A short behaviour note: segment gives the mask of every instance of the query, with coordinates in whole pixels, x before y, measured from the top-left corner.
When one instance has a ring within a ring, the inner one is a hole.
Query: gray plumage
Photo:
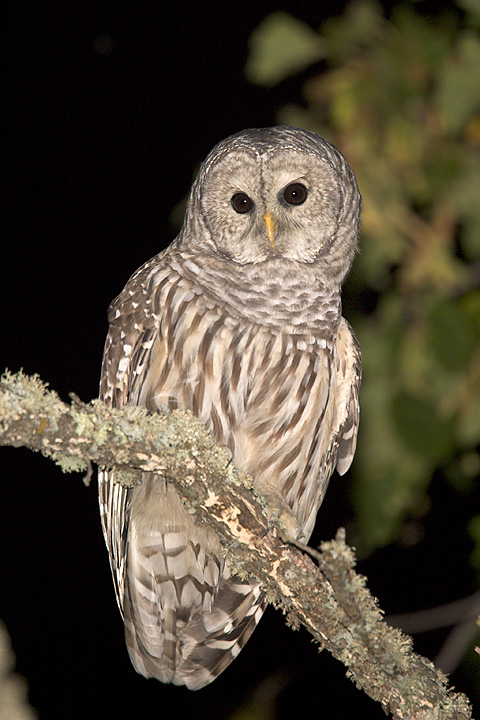
[[[308,541],[333,469],[345,474],[354,456],[359,415],[358,394],[361,376],[360,350],[352,329],[341,316],[340,289],[356,251],[361,202],[353,172],[343,156],[329,143],[312,133],[288,127],[246,130],[217,144],[202,165],[192,189],[182,230],[170,247],[139,268],[111,306],[101,379],[101,397],[115,408],[129,402],[156,411],[159,407],[188,408],[208,426],[217,441],[230,449],[235,466],[252,476],[255,487],[266,497],[269,516],[280,520],[297,538]],[[240,651],[264,612],[264,597],[260,584],[231,577],[217,536],[211,529],[195,524],[173,489],[159,476],[144,473],[143,485],[127,490],[116,483],[112,471],[98,474],[102,525],[109,553],[117,600],[124,619],[127,647],[135,668],[143,675],[197,689],[211,682]]]

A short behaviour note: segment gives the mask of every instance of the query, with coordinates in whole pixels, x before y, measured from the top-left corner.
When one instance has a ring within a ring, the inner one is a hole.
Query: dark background
[[[186,195],[199,162],[216,142],[243,127],[274,125],[276,108],[299,90],[302,79],[290,80],[269,91],[250,85],[243,76],[249,34],[270,11],[284,9],[317,28],[323,18],[341,10],[343,4],[286,1],[212,4],[179,3],[160,10],[160,3],[12,3],[8,25],[6,107],[7,126],[6,245],[2,252],[2,367],[38,374],[66,399],[72,390],[85,400],[96,396],[104,338],[107,330],[106,309],[133,271],[172,240],[175,232],[169,219],[174,206]],[[276,717],[285,718],[298,711],[341,718],[385,717],[382,711],[345,679],[345,669],[325,653],[319,654],[304,631],[293,633],[271,608],[239,657],[215,683],[197,694],[144,679],[135,673],[128,659],[99,523],[95,485],[85,489],[79,476],[65,476],[47,460],[23,450],[1,449],[2,487],[0,542],[0,618],[6,623],[17,659],[17,670],[28,680],[31,702],[42,719],[87,717],[128,718],[175,712],[178,717],[225,718],[254,697],[261,682],[266,699],[272,688],[284,687],[276,702]],[[441,567],[430,568],[428,541],[415,561],[397,548],[379,554],[360,565],[386,612],[400,612],[434,603],[458,558],[446,548]],[[349,518],[348,481],[336,479],[321,511],[315,539],[330,538]],[[417,648],[433,657],[445,637],[433,633],[419,638]],[[457,570],[459,597],[472,591],[471,577]],[[423,577],[422,592],[414,594],[416,564]],[[429,541],[441,552],[440,538]],[[468,554],[469,548],[457,548],[459,556]]]

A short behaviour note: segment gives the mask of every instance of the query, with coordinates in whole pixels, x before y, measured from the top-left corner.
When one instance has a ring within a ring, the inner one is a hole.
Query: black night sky
[[[6,80],[7,209],[2,256],[2,367],[38,374],[67,401],[70,390],[86,401],[96,396],[106,327],[106,310],[134,270],[173,239],[175,232],[169,219],[172,209],[187,194],[197,166],[215,143],[242,128],[275,124],[275,112],[281,103],[298,99],[302,79],[287,81],[271,91],[250,85],[243,76],[250,33],[271,10],[285,10],[317,27],[323,18],[340,10],[343,4],[286,0],[215,4],[140,2],[12,2],[7,23]],[[99,521],[95,483],[86,489],[80,476],[64,475],[48,461],[25,450],[1,449],[2,489],[0,540],[0,616],[10,633],[19,671],[29,683],[31,703],[42,720],[65,718],[120,718],[163,717],[228,718],[258,692],[264,692],[266,708],[270,685],[281,682],[285,688],[276,700],[276,718],[286,718],[299,711],[315,716],[356,719],[386,717],[380,709],[345,679],[345,669],[325,652],[319,655],[306,632],[287,629],[280,613],[270,608],[240,656],[214,684],[196,693],[146,680],[135,673],[127,655]],[[331,538],[345,519],[348,486],[344,482],[328,496],[318,530],[318,540]],[[382,580],[382,562],[362,565],[387,612],[402,611],[398,579],[390,589]],[[394,578],[395,554],[390,556],[388,577]],[[471,592],[467,578],[457,596]],[[435,652],[426,644],[418,650]]]

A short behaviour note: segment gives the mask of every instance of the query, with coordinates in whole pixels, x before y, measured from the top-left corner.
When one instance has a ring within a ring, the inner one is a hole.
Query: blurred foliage
[[[275,12],[267,17],[259,29],[253,32],[250,39],[251,51],[249,60],[246,70],[247,77],[254,82],[259,78],[264,86],[273,86],[289,74],[302,70],[310,64],[324,57],[327,49],[326,44],[322,37],[302,22],[283,12]]]
[[[428,510],[428,489],[435,470],[440,468],[459,491],[467,492],[480,472],[480,155],[480,0],[463,0],[432,19],[421,16],[409,3],[397,3],[387,20],[380,5],[371,0],[353,0],[340,17],[327,20],[317,32],[280,12],[264,19],[252,37],[246,75],[258,84],[269,86],[305,67],[308,61],[319,63],[306,73],[302,104],[281,108],[278,122],[314,130],[340,148],[355,170],[364,204],[361,248],[345,293],[349,317],[360,339],[364,361],[359,445],[354,466],[354,498],[359,531],[358,544],[364,552],[386,544],[399,536],[404,520],[419,517]],[[469,528],[476,547],[474,557],[480,565],[480,523],[478,515]]]

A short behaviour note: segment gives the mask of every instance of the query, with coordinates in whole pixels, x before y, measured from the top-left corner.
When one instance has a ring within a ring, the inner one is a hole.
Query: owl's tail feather
[[[211,612],[199,614],[183,630],[181,639],[182,657],[173,681],[176,684],[184,684],[191,690],[200,689],[214,680],[232,661],[242,650],[262,616],[266,605],[265,598],[258,582],[243,582],[222,578]]]
[[[124,616],[127,647],[133,664],[137,671],[145,676],[195,689],[204,687],[218,676],[238,654],[247,641],[261,617],[265,608],[264,596],[258,583],[229,578],[229,568],[208,541],[200,541],[177,526],[166,532],[152,529],[130,535],[127,554],[127,568],[124,599]]]

